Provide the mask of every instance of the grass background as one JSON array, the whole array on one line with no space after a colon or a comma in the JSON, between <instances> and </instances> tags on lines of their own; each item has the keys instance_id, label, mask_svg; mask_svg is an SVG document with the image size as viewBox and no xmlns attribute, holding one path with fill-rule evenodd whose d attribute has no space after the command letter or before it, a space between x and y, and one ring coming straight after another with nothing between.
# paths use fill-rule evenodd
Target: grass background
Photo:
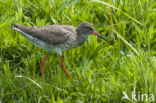
<instances>
[{"instance_id":1,"label":"grass background","mask_svg":"<svg viewBox=\"0 0 156 103\"><path fill-rule=\"evenodd\" d=\"M96 0L92 1L88 0L0 0L0 103L49 103L47 102L56 103L54 102L61 103L89 103L130 103L134 101L130 100L121 100L124 91L131 99L131 92L134 91L141 94L154 94L156 100L156 0L106 0L100 1ZM103 40L90 35L84 45L74 49L64 52L63 60L73 80L69 80L61 68L60 63L59 56L52 53L45 62L45 82L42 81L41 70L41 60L47 52L33 45L20 34L10 29L10 23L16 23L28 26L38 26L54 24L65 24L72 25L76 27L82 22L86 21L94 25L95 29L110 40L114 38L114 46L110 45ZM145 100L141 102L148 102Z\"/></svg>"}]
</instances>

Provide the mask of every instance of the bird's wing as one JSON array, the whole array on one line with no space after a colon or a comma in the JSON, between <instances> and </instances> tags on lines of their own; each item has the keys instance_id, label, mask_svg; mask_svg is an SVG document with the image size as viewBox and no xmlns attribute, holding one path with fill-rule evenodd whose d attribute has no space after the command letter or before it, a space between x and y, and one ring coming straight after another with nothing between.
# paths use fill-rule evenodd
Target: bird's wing
<instances>
[{"instance_id":1,"label":"bird's wing","mask_svg":"<svg viewBox=\"0 0 156 103\"><path fill-rule=\"evenodd\" d=\"M48 43L50 43L54 45L60 44L66 41L70 36L74 34L74 32L76 29L75 27L67 25L51 25L47 26L35 27L30 27L24 26L17 24L13 24L13 28L17 28L26 33L32 36L44 41Z\"/></svg>"}]
</instances>

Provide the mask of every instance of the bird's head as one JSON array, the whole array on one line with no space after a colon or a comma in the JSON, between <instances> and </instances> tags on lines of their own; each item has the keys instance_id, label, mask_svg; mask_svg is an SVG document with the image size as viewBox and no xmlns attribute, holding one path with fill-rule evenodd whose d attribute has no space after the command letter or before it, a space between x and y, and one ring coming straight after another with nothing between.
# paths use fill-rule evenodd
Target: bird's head
<instances>
[{"instance_id":1,"label":"bird's head","mask_svg":"<svg viewBox=\"0 0 156 103\"><path fill-rule=\"evenodd\" d=\"M98 37L102 38L107 41L109 41L107 39L97 32L96 31L93 26L89 23L85 22L82 23L78 26L77 31L80 35L87 36L91 34L93 34L97 36Z\"/></svg>"}]
</instances>

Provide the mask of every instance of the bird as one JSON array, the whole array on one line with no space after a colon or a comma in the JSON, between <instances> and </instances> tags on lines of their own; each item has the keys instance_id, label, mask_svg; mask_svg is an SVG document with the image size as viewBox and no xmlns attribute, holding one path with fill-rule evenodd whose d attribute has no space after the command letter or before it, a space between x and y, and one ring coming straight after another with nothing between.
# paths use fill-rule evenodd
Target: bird
<instances>
[{"instance_id":1,"label":"bird","mask_svg":"<svg viewBox=\"0 0 156 103\"><path fill-rule=\"evenodd\" d=\"M53 52L54 53L58 54L60 56L61 66L69 78L70 80L71 78L71 77L66 68L63 62L62 56L64 51L74 48L78 47L83 44L87 39L87 37L91 34L93 34L100 38L101 38L109 42L106 38L97 32L96 31L94 27L90 23L86 22L82 22L77 28L73 26L69 25L66 25L56 24L44 26L30 27L12 23L11 26L12 29L18 32L28 39L31 43L37 46L42 49L46 50L47 52L41 63L42 71L42 78L44 78L44 67L45 61L49 54Z\"/></svg>"}]
</instances>

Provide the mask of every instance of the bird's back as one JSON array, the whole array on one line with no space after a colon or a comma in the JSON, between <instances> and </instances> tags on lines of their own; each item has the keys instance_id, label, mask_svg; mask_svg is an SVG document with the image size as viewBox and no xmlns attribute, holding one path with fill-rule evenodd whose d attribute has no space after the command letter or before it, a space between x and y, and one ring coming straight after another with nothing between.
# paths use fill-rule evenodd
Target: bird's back
<instances>
[{"instance_id":1,"label":"bird's back","mask_svg":"<svg viewBox=\"0 0 156 103\"><path fill-rule=\"evenodd\" d=\"M21 33L22 35L23 33L21 32L27 33L29 35L41 40L50 44L55 45L60 44L64 42L71 36L76 35L76 28L72 26L68 25L51 25L47 26L35 27L30 27L24 26L17 24L13 24L13 27L12 28L17 31ZM28 37L27 37L28 39L30 38Z\"/></svg>"}]
</instances>

